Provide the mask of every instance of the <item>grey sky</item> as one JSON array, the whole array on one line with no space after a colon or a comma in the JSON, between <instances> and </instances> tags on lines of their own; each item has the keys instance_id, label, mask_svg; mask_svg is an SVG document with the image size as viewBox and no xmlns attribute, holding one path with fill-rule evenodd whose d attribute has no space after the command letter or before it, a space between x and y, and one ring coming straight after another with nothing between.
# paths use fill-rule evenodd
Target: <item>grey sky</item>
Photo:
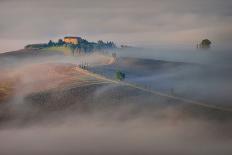
<instances>
[{"instance_id":1,"label":"grey sky","mask_svg":"<svg viewBox=\"0 0 232 155\"><path fill-rule=\"evenodd\" d=\"M208 38L219 44L226 44L232 41L232 0L0 0L0 52L19 48L28 43L42 42L46 42L50 39L57 39L66 35L77 35L93 41L100 39L107 40L112 40L119 44L123 43L127 44L144 46L163 45L171 44L176 45L191 45L204 38Z\"/></svg>"}]
</instances>

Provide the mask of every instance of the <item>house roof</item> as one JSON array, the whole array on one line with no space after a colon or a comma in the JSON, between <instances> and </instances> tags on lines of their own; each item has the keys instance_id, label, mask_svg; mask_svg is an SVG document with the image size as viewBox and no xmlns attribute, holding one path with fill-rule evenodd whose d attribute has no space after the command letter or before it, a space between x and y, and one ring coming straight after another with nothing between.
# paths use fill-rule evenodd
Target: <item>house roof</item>
<instances>
[{"instance_id":1,"label":"house roof","mask_svg":"<svg viewBox=\"0 0 232 155\"><path fill-rule=\"evenodd\" d=\"M68 38L75 39L79 39L80 37L66 36L68 37L64 37L65 39Z\"/></svg>"}]
</instances>

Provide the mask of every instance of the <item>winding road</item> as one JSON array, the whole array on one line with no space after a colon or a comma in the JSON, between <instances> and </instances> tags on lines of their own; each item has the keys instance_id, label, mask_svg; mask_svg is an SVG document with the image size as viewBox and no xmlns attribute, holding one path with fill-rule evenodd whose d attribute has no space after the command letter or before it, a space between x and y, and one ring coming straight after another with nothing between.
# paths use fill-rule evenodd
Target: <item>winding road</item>
<instances>
[{"instance_id":1,"label":"winding road","mask_svg":"<svg viewBox=\"0 0 232 155\"><path fill-rule=\"evenodd\" d=\"M83 74L91 76L101 80L106 81L110 83L114 83L115 84L127 86L133 88L156 95L163 97L172 99L180 101L184 103L187 103L203 107L211 109L218 110L226 112L231 112L232 114L232 109L222 107L214 105L210 105L210 104L197 101L196 101L189 99L176 96L164 93L153 90L148 89L138 85L127 82L114 80L98 74L80 68L76 68L78 71L83 73Z\"/></svg>"}]
</instances>

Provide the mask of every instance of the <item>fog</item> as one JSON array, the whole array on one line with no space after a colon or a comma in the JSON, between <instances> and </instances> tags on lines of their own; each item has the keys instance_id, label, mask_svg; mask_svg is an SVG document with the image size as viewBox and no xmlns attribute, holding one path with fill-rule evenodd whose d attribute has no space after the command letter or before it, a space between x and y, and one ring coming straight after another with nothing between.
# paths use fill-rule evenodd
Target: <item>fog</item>
<instances>
[{"instance_id":1,"label":"fog","mask_svg":"<svg viewBox=\"0 0 232 155\"><path fill-rule=\"evenodd\" d=\"M87 62L91 67L97 67L101 68L108 67L109 55L96 54L79 57L64 56L61 54L55 55L44 52L36 51L36 57L31 50L32 54L28 53L15 54L7 54L1 57L1 78L8 77L12 78L19 77L14 94L7 102L1 104L0 143L0 154L4 155L21 154L27 155L32 154L115 154L158 154L171 155L175 154L182 155L188 154L193 155L214 155L221 154L230 155L232 151L231 147L232 139L231 131L232 127L231 116L230 112L183 103L182 101L175 100L157 95L153 95L124 85L110 84L95 86L74 87L66 89L44 89L49 85L53 85L53 88L59 87L59 83L56 83L56 79L68 78L69 74L69 68ZM181 50L169 50L163 51L147 49L130 49L117 52L119 56L151 58L144 63L137 63L142 60L132 60L123 58L115 62L117 69L125 70L129 69L127 82L140 82L153 81L162 88L169 84L174 88L178 86L184 93L201 85L205 86L204 91L212 91L212 83L216 83L219 91L212 96L220 99L220 89L227 86L229 89L223 91L229 94L231 87L230 80L224 80L230 76L222 71L221 79L215 74L208 74L213 67L217 74L222 68L226 68L231 65L224 60L225 57L222 51L219 55L216 51L193 51L183 55ZM186 62L177 65L171 61L168 65L155 61L156 59ZM171 77L179 77L184 77L178 82ZM38 85L42 87L42 91L37 91ZM207 72L201 76L200 71ZM204 55L201 61L197 58ZM135 77L135 72L141 73ZM170 52L177 53L170 56ZM190 91L193 99L195 95ZM59 69L64 67L65 72ZM140 76L143 72L145 76ZM215 65L213 62L219 62ZM221 87L218 86L223 83Z\"/></svg>"},{"instance_id":2,"label":"fog","mask_svg":"<svg viewBox=\"0 0 232 155\"><path fill-rule=\"evenodd\" d=\"M178 62L192 63L199 64L205 64L218 66L220 65L224 65L226 66L231 65L231 61L232 56L230 47L223 46L215 47L214 46L210 49L209 50L205 50L197 49L196 47L176 46L157 46L159 47L147 48L130 48L116 51L120 57L130 57L141 58L159 60Z\"/></svg>"},{"instance_id":3,"label":"fog","mask_svg":"<svg viewBox=\"0 0 232 155\"><path fill-rule=\"evenodd\" d=\"M56 154L60 155L67 154L129 154L160 154L169 155L177 154L182 155L186 154L195 155L216 155L220 154L231 155L231 126L223 124L214 124L211 122L205 122L197 120L191 120L181 121L174 124L172 119L166 119L164 120L143 118L143 115L136 119L131 119L124 122L120 121L105 119L110 116L98 117L94 116L94 117L73 116L62 123L58 125L36 126L33 127L9 129L1 130L0 134L1 142L1 154Z\"/></svg>"},{"instance_id":4,"label":"fog","mask_svg":"<svg viewBox=\"0 0 232 155\"><path fill-rule=\"evenodd\" d=\"M85 155L95 154L120 155L140 154L175 155L232 155L232 133L231 95L232 89L232 62L231 46L232 34L232 13L231 8L232 2L227 0L116 0L15 0L0 0L0 53L5 53L0 55L0 155L35 155L39 154L60 155L72 154ZM27 44L48 42L50 40L54 41L67 35L78 36L91 41L103 40L108 41L113 41L119 46L123 44L136 47L115 50L118 57L114 64L110 64L111 60L110 54L106 55L97 53L78 57L66 56L61 53L36 50L24 50L6 53L5 52L21 49ZM198 105L189 103L169 97L136 89L122 83L118 84L88 76L81 73L76 67L81 64L88 64L88 69L115 80L115 73L118 69L126 74L125 82L130 82L147 89L190 100L197 101L204 104ZM212 41L212 47L208 50L195 49L196 44L206 37ZM221 108L213 108L209 105L216 105Z\"/></svg>"}]
</instances>

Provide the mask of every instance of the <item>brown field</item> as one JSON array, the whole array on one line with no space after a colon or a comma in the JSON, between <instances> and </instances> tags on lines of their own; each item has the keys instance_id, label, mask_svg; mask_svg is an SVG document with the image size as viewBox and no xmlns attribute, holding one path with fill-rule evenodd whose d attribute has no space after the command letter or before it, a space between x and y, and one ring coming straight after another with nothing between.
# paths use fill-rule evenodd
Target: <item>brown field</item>
<instances>
[{"instance_id":1,"label":"brown field","mask_svg":"<svg viewBox=\"0 0 232 155\"><path fill-rule=\"evenodd\" d=\"M78 70L78 66L71 64L46 63L48 64L41 64L33 65L19 69L6 73L5 72L5 77L0 80L0 101L3 101L8 96L13 95L13 91L17 91L17 95L22 94L26 95L26 94L49 90L52 89L62 89L66 87L70 87L75 85L77 87L83 85L88 85L102 83L108 83L103 80L102 80L92 77L79 69Z\"/></svg>"},{"instance_id":2,"label":"brown field","mask_svg":"<svg viewBox=\"0 0 232 155\"><path fill-rule=\"evenodd\" d=\"M1 81L0 84L0 102L2 102L6 100L12 93L13 89L13 83L10 81Z\"/></svg>"}]
</instances>

